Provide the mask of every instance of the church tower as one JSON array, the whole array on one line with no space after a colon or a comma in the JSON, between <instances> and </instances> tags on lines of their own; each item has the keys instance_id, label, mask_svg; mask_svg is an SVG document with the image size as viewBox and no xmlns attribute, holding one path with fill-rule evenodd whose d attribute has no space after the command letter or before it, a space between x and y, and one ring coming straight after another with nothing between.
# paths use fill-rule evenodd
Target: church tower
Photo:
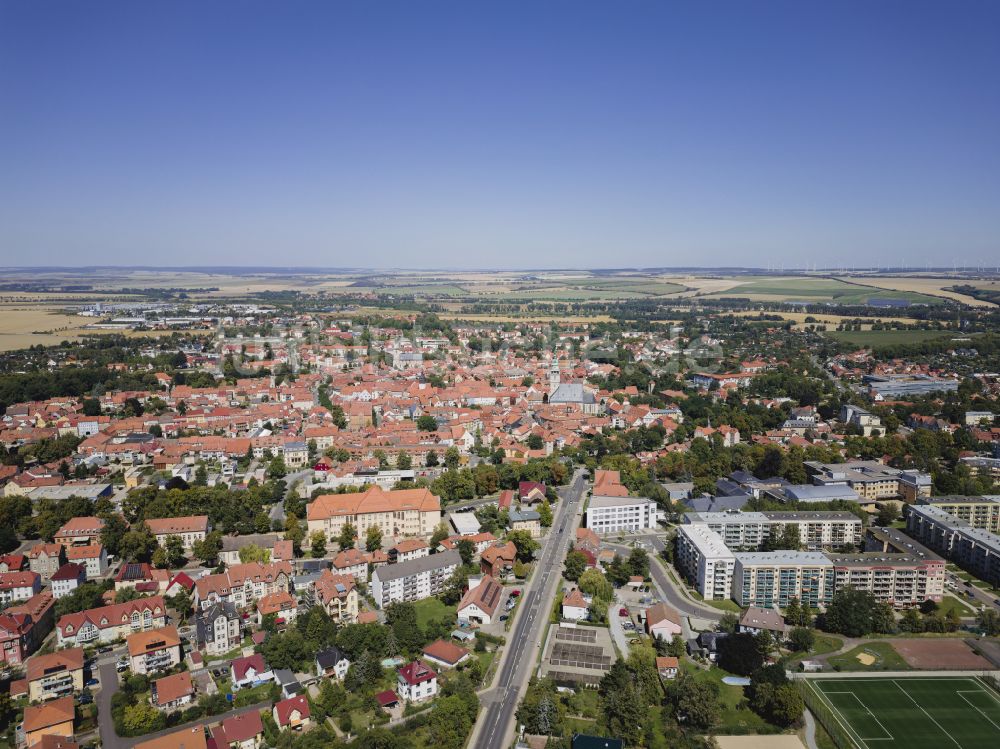
<instances>
[{"instance_id":1,"label":"church tower","mask_svg":"<svg viewBox=\"0 0 1000 749\"><path fill-rule=\"evenodd\" d=\"M553 358L549 371L549 382L550 390L553 391L559 387L560 383L560 373L558 361L557 359Z\"/></svg>"}]
</instances>

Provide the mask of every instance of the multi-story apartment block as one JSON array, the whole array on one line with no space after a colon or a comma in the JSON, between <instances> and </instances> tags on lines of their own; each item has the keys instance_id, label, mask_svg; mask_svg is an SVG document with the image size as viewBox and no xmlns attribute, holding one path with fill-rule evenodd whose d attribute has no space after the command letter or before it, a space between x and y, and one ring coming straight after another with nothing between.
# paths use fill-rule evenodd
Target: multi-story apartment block
<instances>
[{"instance_id":1,"label":"multi-story apartment block","mask_svg":"<svg viewBox=\"0 0 1000 749\"><path fill-rule=\"evenodd\" d=\"M99 543L105 522L102 518L86 516L88 517L75 517L66 522L54 535L54 542L67 547Z\"/></svg>"},{"instance_id":2,"label":"multi-story apartment block","mask_svg":"<svg viewBox=\"0 0 1000 749\"><path fill-rule=\"evenodd\" d=\"M596 494L590 498L586 514L586 526L597 534L605 534L627 532L639 532L656 528L659 517L658 504L647 498L624 496L601 496Z\"/></svg>"},{"instance_id":3,"label":"multi-story apartment block","mask_svg":"<svg viewBox=\"0 0 1000 749\"><path fill-rule=\"evenodd\" d=\"M906 512L907 532L923 543L942 554L976 576L994 585L1000 585L1000 535L947 512L942 505L910 505ZM988 525L992 520L986 511L977 512L964 504L962 508L977 521Z\"/></svg>"},{"instance_id":4,"label":"multi-story apartment block","mask_svg":"<svg viewBox=\"0 0 1000 749\"><path fill-rule=\"evenodd\" d=\"M0 573L0 604L5 605L22 601L26 601L41 592L41 578L39 574L29 571L15 572Z\"/></svg>"},{"instance_id":5,"label":"multi-story apartment block","mask_svg":"<svg viewBox=\"0 0 1000 749\"><path fill-rule=\"evenodd\" d=\"M229 602L240 608L248 607L254 601L266 595L290 590L292 578L292 570L290 562L273 562L268 564L252 563L232 565L226 572L205 576L195 581L195 604L204 609L218 602Z\"/></svg>"},{"instance_id":6,"label":"multi-story apartment block","mask_svg":"<svg viewBox=\"0 0 1000 749\"><path fill-rule=\"evenodd\" d=\"M782 535L785 526L794 525L798 528L800 545L810 550L855 546L861 542L863 524L860 518L849 512L815 511L770 511L766 512L686 512L683 518L684 524L703 523L721 536L726 546L731 550L760 550L770 538Z\"/></svg>"},{"instance_id":7,"label":"multi-story apartment block","mask_svg":"<svg viewBox=\"0 0 1000 749\"><path fill-rule=\"evenodd\" d=\"M146 524L156 538L157 543L162 547L166 546L167 539L171 536L178 536L182 541L186 552L191 551L194 543L204 540L211 527L208 516L204 515L156 519L146 519Z\"/></svg>"},{"instance_id":8,"label":"multi-story apartment block","mask_svg":"<svg viewBox=\"0 0 1000 749\"><path fill-rule=\"evenodd\" d=\"M830 555L829 559L835 567L835 586L837 590L848 587L871 592L879 601L898 607L918 604L927 600L940 601L944 593L945 563L943 559L931 559L905 554L888 554L880 552L868 552L846 555Z\"/></svg>"},{"instance_id":9,"label":"multi-story apartment block","mask_svg":"<svg viewBox=\"0 0 1000 749\"><path fill-rule=\"evenodd\" d=\"M945 496L929 497L920 500L917 505L928 505L939 509L957 519L968 523L970 527L985 530L995 534L1000 532L1000 496L968 496L946 495Z\"/></svg>"},{"instance_id":10,"label":"multi-story apartment block","mask_svg":"<svg viewBox=\"0 0 1000 749\"><path fill-rule=\"evenodd\" d=\"M80 646L100 642L110 642L136 632L147 631L165 626L166 622L166 607L162 596L153 596L123 603L111 605L65 615L59 618L56 628L59 646Z\"/></svg>"},{"instance_id":11,"label":"multi-story apartment block","mask_svg":"<svg viewBox=\"0 0 1000 749\"><path fill-rule=\"evenodd\" d=\"M722 536L703 523L680 525L677 536L677 558L679 567L704 598L710 600L723 600L730 597L735 563L735 556L727 546Z\"/></svg>"},{"instance_id":12,"label":"multi-story apartment block","mask_svg":"<svg viewBox=\"0 0 1000 749\"><path fill-rule=\"evenodd\" d=\"M440 499L426 488L385 491L376 485L361 493L337 495L323 495L307 505L307 521L309 534L320 530L331 540L339 536L344 525L349 523L354 526L360 538L364 538L369 527L375 526L386 536L431 536L441 520Z\"/></svg>"},{"instance_id":13,"label":"multi-story apartment block","mask_svg":"<svg viewBox=\"0 0 1000 749\"><path fill-rule=\"evenodd\" d=\"M827 605L831 601L835 586L835 569L833 563L821 552L776 551L772 552L751 552L737 553L732 584L732 597L739 605L770 608L775 605L786 607L792 598L796 598L804 605L815 608Z\"/></svg>"},{"instance_id":14,"label":"multi-story apartment block","mask_svg":"<svg viewBox=\"0 0 1000 749\"><path fill-rule=\"evenodd\" d=\"M85 569L87 580L94 580L106 574L108 570L107 554L103 546L97 542L86 545L64 547L67 561L82 565Z\"/></svg>"},{"instance_id":15,"label":"multi-story apartment block","mask_svg":"<svg viewBox=\"0 0 1000 749\"><path fill-rule=\"evenodd\" d=\"M957 379L939 378L921 374L881 375L869 374L862 377L863 384L867 386L876 400L891 398L922 395L938 392L952 392L957 391L959 383Z\"/></svg>"},{"instance_id":16,"label":"multi-story apartment block","mask_svg":"<svg viewBox=\"0 0 1000 749\"><path fill-rule=\"evenodd\" d=\"M38 648L52 629L54 620L54 597L47 591L35 596L23 603L12 606L0 612L0 664L9 665L18 665L24 662L27 657Z\"/></svg>"},{"instance_id":17,"label":"multi-story apartment block","mask_svg":"<svg viewBox=\"0 0 1000 749\"><path fill-rule=\"evenodd\" d=\"M29 561L29 567L31 571L41 576L43 582L47 582L51 577L65 562L66 558L61 544L55 544L39 543L32 547L27 554Z\"/></svg>"},{"instance_id":18,"label":"multi-story apartment block","mask_svg":"<svg viewBox=\"0 0 1000 749\"><path fill-rule=\"evenodd\" d=\"M59 651L50 654L33 656L27 663L26 677L30 702L43 701L80 693L84 686L84 653L82 648L77 647Z\"/></svg>"},{"instance_id":19,"label":"multi-story apartment block","mask_svg":"<svg viewBox=\"0 0 1000 749\"><path fill-rule=\"evenodd\" d=\"M438 594L444 589L452 575L461 564L461 557L457 550L449 550L444 552L396 564L379 567L373 572L371 583L371 592L378 607L383 608L396 601L416 601Z\"/></svg>"},{"instance_id":20,"label":"multi-story apartment block","mask_svg":"<svg viewBox=\"0 0 1000 749\"><path fill-rule=\"evenodd\" d=\"M241 634L240 617L234 604L228 601L213 603L197 614L196 622L197 640L199 649L203 649L208 655L219 655L229 652L240 645L242 638Z\"/></svg>"},{"instance_id":21,"label":"multi-story apartment block","mask_svg":"<svg viewBox=\"0 0 1000 749\"><path fill-rule=\"evenodd\" d=\"M129 635L127 639L127 646L131 671L136 674L148 674L156 671L168 669L179 664L181 660L181 642L175 627L171 625L154 630L143 632L139 632Z\"/></svg>"}]
</instances>

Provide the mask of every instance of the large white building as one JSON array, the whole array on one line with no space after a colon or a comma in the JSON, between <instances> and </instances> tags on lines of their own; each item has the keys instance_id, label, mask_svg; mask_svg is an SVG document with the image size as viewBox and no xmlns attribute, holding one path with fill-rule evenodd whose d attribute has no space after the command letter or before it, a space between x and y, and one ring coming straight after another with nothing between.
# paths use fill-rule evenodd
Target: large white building
<instances>
[{"instance_id":1,"label":"large white building","mask_svg":"<svg viewBox=\"0 0 1000 749\"><path fill-rule=\"evenodd\" d=\"M594 495L589 502L586 514L586 526L597 534L605 534L623 532L638 532L657 528L659 512L656 502L646 498L625 496L602 496Z\"/></svg>"},{"instance_id":2,"label":"large white building","mask_svg":"<svg viewBox=\"0 0 1000 749\"><path fill-rule=\"evenodd\" d=\"M726 545L723 538L705 523L684 524L678 528L677 543L677 560L680 568L702 596L708 600L723 600L730 597L735 563L735 556Z\"/></svg>"},{"instance_id":3,"label":"large white building","mask_svg":"<svg viewBox=\"0 0 1000 749\"><path fill-rule=\"evenodd\" d=\"M410 561L378 567L374 570L371 580L371 593L378 607L383 608L396 601L417 601L440 593L446 586L454 572L461 564L461 556L457 550L449 550L441 553L417 558Z\"/></svg>"}]
</instances>

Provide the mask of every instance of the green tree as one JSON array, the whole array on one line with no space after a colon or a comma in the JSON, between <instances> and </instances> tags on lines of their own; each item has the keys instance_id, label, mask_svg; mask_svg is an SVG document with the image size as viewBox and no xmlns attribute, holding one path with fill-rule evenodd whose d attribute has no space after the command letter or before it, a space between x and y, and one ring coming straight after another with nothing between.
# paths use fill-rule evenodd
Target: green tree
<instances>
[{"instance_id":1,"label":"green tree","mask_svg":"<svg viewBox=\"0 0 1000 749\"><path fill-rule=\"evenodd\" d=\"M738 631L739 625L739 618L735 613L727 611L723 613L717 626L718 630L721 632L732 634Z\"/></svg>"},{"instance_id":2,"label":"green tree","mask_svg":"<svg viewBox=\"0 0 1000 749\"><path fill-rule=\"evenodd\" d=\"M529 562L533 559L534 553L540 546L538 542L533 539L528 531L522 530L511 531L507 536L507 540L513 543L516 548L517 558L524 563Z\"/></svg>"},{"instance_id":3,"label":"green tree","mask_svg":"<svg viewBox=\"0 0 1000 749\"><path fill-rule=\"evenodd\" d=\"M310 547L311 555L315 558L319 558L325 556L326 552L326 536L324 532L320 530L318 530L310 534Z\"/></svg>"},{"instance_id":4,"label":"green tree","mask_svg":"<svg viewBox=\"0 0 1000 749\"><path fill-rule=\"evenodd\" d=\"M649 560L647 552L642 548L636 547L631 550L628 560L627 566L630 576L640 576L645 579L649 577Z\"/></svg>"},{"instance_id":5,"label":"green tree","mask_svg":"<svg viewBox=\"0 0 1000 749\"><path fill-rule=\"evenodd\" d=\"M789 643L792 649L799 652L808 652L815 646L815 632L811 628L805 627L794 627L789 634Z\"/></svg>"},{"instance_id":6,"label":"green tree","mask_svg":"<svg viewBox=\"0 0 1000 749\"><path fill-rule=\"evenodd\" d=\"M338 537L338 544L340 549L343 550L354 548L356 544L358 536L357 529L352 523L346 522L342 527L341 532Z\"/></svg>"},{"instance_id":7,"label":"green tree","mask_svg":"<svg viewBox=\"0 0 1000 749\"><path fill-rule=\"evenodd\" d=\"M627 583L630 576L630 572L626 563L619 554L616 553L612 560L608 565L607 570L607 574L608 578L613 585L618 587Z\"/></svg>"},{"instance_id":8,"label":"green tree","mask_svg":"<svg viewBox=\"0 0 1000 749\"><path fill-rule=\"evenodd\" d=\"M412 460L410 455L405 452L401 451L397 454L396 461L396 469L401 470L409 470L412 466Z\"/></svg>"},{"instance_id":9,"label":"green tree","mask_svg":"<svg viewBox=\"0 0 1000 749\"><path fill-rule=\"evenodd\" d=\"M527 447L531 450L540 450L543 448L544 444L543 440L541 436L537 434L530 434L527 439L526 442Z\"/></svg>"},{"instance_id":10,"label":"green tree","mask_svg":"<svg viewBox=\"0 0 1000 749\"><path fill-rule=\"evenodd\" d=\"M271 459L267 469L267 474L269 478L276 479L280 479L287 475L288 471L284 460L282 456L276 456Z\"/></svg>"},{"instance_id":11,"label":"green tree","mask_svg":"<svg viewBox=\"0 0 1000 749\"><path fill-rule=\"evenodd\" d=\"M369 552L373 552L382 548L383 536L381 529L377 526L371 524L366 531L365 549Z\"/></svg>"},{"instance_id":12,"label":"green tree","mask_svg":"<svg viewBox=\"0 0 1000 749\"><path fill-rule=\"evenodd\" d=\"M983 629L986 635L992 637L1000 635L1000 614L993 607L984 607L979 613L977 617L978 626Z\"/></svg>"},{"instance_id":13,"label":"green tree","mask_svg":"<svg viewBox=\"0 0 1000 749\"><path fill-rule=\"evenodd\" d=\"M824 630L845 635L849 637L860 637L875 631L875 616L878 603L873 594L867 591L846 587L836 591L829 606L821 616L821 625Z\"/></svg>"},{"instance_id":14,"label":"green tree","mask_svg":"<svg viewBox=\"0 0 1000 749\"><path fill-rule=\"evenodd\" d=\"M462 538L457 542L456 547L462 560L463 565L472 565L476 551L476 546L472 541L466 538Z\"/></svg>"},{"instance_id":15,"label":"green tree","mask_svg":"<svg viewBox=\"0 0 1000 749\"><path fill-rule=\"evenodd\" d=\"M135 704L126 706L122 712L121 725L126 736L140 736L158 730L164 726L165 720L162 713L146 701L142 701Z\"/></svg>"},{"instance_id":16,"label":"green tree","mask_svg":"<svg viewBox=\"0 0 1000 749\"><path fill-rule=\"evenodd\" d=\"M878 526L885 527L892 525L900 516L899 510L897 506L894 502L886 502L879 507L876 521Z\"/></svg>"},{"instance_id":17,"label":"green tree","mask_svg":"<svg viewBox=\"0 0 1000 749\"><path fill-rule=\"evenodd\" d=\"M766 653L762 643L763 639L748 633L736 633L718 641L717 650L717 663L722 669L741 676L748 676L763 666Z\"/></svg>"},{"instance_id":18,"label":"green tree","mask_svg":"<svg viewBox=\"0 0 1000 749\"><path fill-rule=\"evenodd\" d=\"M587 568L588 560L587 556L583 552L576 550L571 550L566 557L563 575L566 579L574 582L579 580Z\"/></svg>"},{"instance_id":19,"label":"green tree","mask_svg":"<svg viewBox=\"0 0 1000 749\"><path fill-rule=\"evenodd\" d=\"M550 504L547 498L545 498L539 508L540 524L544 527L551 527L553 520L553 512Z\"/></svg>"},{"instance_id":20,"label":"green tree","mask_svg":"<svg viewBox=\"0 0 1000 749\"><path fill-rule=\"evenodd\" d=\"M909 608L904 613L899 624L900 631L911 633L919 633L924 631L924 623L919 611L917 608Z\"/></svg>"},{"instance_id":21,"label":"green tree","mask_svg":"<svg viewBox=\"0 0 1000 749\"><path fill-rule=\"evenodd\" d=\"M459 466L460 460L460 454L457 448L453 446L446 449L444 460L445 466L450 470L454 470Z\"/></svg>"},{"instance_id":22,"label":"green tree","mask_svg":"<svg viewBox=\"0 0 1000 749\"><path fill-rule=\"evenodd\" d=\"M155 538L145 523L141 523L137 526L134 526L122 536L119 546L119 552L123 561L132 562L150 561L154 552L158 547Z\"/></svg>"},{"instance_id":23,"label":"green tree","mask_svg":"<svg viewBox=\"0 0 1000 749\"><path fill-rule=\"evenodd\" d=\"M714 682L700 681L685 671L681 671L668 689L668 702L672 704L678 721L683 726L690 726L696 730L707 731L718 723L720 710L718 686Z\"/></svg>"},{"instance_id":24,"label":"green tree","mask_svg":"<svg viewBox=\"0 0 1000 749\"><path fill-rule=\"evenodd\" d=\"M629 743L635 743L639 737L646 707L633 673L624 660L618 659L601 680L598 691L606 725L612 735L623 739Z\"/></svg>"},{"instance_id":25,"label":"green tree","mask_svg":"<svg viewBox=\"0 0 1000 749\"><path fill-rule=\"evenodd\" d=\"M183 566L186 562L185 551L183 541L179 536L172 534L167 537L165 544L167 555L168 564L173 567Z\"/></svg>"},{"instance_id":26,"label":"green tree","mask_svg":"<svg viewBox=\"0 0 1000 749\"><path fill-rule=\"evenodd\" d=\"M186 589L181 588L179 592L167 599L168 604L177 612L182 621L186 621L193 612L193 602L191 596Z\"/></svg>"},{"instance_id":27,"label":"green tree","mask_svg":"<svg viewBox=\"0 0 1000 749\"><path fill-rule=\"evenodd\" d=\"M418 418L416 424L419 431L432 432L437 430L437 422L433 415L427 414L423 414Z\"/></svg>"},{"instance_id":28,"label":"green tree","mask_svg":"<svg viewBox=\"0 0 1000 749\"><path fill-rule=\"evenodd\" d=\"M430 450L427 454L425 460L425 465L428 467L435 467L439 465L439 458L436 451Z\"/></svg>"},{"instance_id":29,"label":"green tree","mask_svg":"<svg viewBox=\"0 0 1000 749\"><path fill-rule=\"evenodd\" d=\"M218 556L222 549L222 535L218 530L207 533L205 539L195 542L192 546L192 552L196 558L200 559L206 566L214 564L218 558Z\"/></svg>"},{"instance_id":30,"label":"green tree","mask_svg":"<svg viewBox=\"0 0 1000 749\"><path fill-rule=\"evenodd\" d=\"M529 684L526 693L517 710L516 716L518 723L524 725L526 733L551 736L561 734L563 721L565 716L565 708L560 699L554 683L547 679L532 679Z\"/></svg>"},{"instance_id":31,"label":"green tree","mask_svg":"<svg viewBox=\"0 0 1000 749\"><path fill-rule=\"evenodd\" d=\"M251 543L244 546L240 547L238 554L241 563L245 563L258 562L262 564L266 564L270 562L271 554L270 550Z\"/></svg>"},{"instance_id":32,"label":"green tree","mask_svg":"<svg viewBox=\"0 0 1000 749\"><path fill-rule=\"evenodd\" d=\"M448 528L443 521L434 528L429 544L432 549L436 549L450 534Z\"/></svg>"}]
</instances>

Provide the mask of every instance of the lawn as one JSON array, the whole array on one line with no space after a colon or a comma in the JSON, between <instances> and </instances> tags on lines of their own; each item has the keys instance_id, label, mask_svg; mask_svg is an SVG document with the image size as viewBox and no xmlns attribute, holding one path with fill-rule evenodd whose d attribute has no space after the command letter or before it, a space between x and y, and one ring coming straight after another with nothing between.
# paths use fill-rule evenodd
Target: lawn
<instances>
[{"instance_id":1,"label":"lawn","mask_svg":"<svg viewBox=\"0 0 1000 749\"><path fill-rule=\"evenodd\" d=\"M773 277L741 283L728 289L710 294L709 297L748 297L755 300L768 301L797 301L815 303L831 301L846 304L868 304L870 300L899 299L912 303L933 304L941 304L941 299L911 291L879 289L861 284L845 282L837 279L814 277Z\"/></svg>"},{"instance_id":2,"label":"lawn","mask_svg":"<svg viewBox=\"0 0 1000 749\"><path fill-rule=\"evenodd\" d=\"M730 674L715 666L706 671L685 662L682 667L696 679L718 685L721 705L719 725L712 732L716 734L734 734L738 735L750 733L771 734L781 730L769 724L747 706L743 687L722 683L722 678Z\"/></svg>"},{"instance_id":3,"label":"lawn","mask_svg":"<svg viewBox=\"0 0 1000 749\"><path fill-rule=\"evenodd\" d=\"M867 644L861 645L840 655L829 657L828 662L831 667L841 671L874 671L878 670L907 671L912 669L890 644L876 641Z\"/></svg>"},{"instance_id":4,"label":"lawn","mask_svg":"<svg viewBox=\"0 0 1000 749\"><path fill-rule=\"evenodd\" d=\"M853 345L876 348L880 346L914 344L944 338L950 338L955 336L955 332L928 330L864 330L860 331L827 331L826 335Z\"/></svg>"},{"instance_id":5,"label":"lawn","mask_svg":"<svg viewBox=\"0 0 1000 749\"><path fill-rule=\"evenodd\" d=\"M450 606L445 604L435 597L429 597L413 603L416 610L417 622L420 627L424 628L430 621L445 618L456 619L457 606L452 605Z\"/></svg>"},{"instance_id":6,"label":"lawn","mask_svg":"<svg viewBox=\"0 0 1000 749\"><path fill-rule=\"evenodd\" d=\"M688 591L693 598L707 605L720 610L732 612L738 614L742 613L742 610L738 604L731 599L717 599L707 600L698 592L688 587Z\"/></svg>"},{"instance_id":7,"label":"lawn","mask_svg":"<svg viewBox=\"0 0 1000 749\"><path fill-rule=\"evenodd\" d=\"M796 662L803 659L810 659L816 656L825 654L836 651L843 646L843 640L835 636L823 634L816 632L814 648L807 652L793 654L789 659L789 662Z\"/></svg>"},{"instance_id":8,"label":"lawn","mask_svg":"<svg viewBox=\"0 0 1000 749\"><path fill-rule=\"evenodd\" d=\"M954 746L960 749L976 749L1000 744L1000 697L989 686L974 678L947 678L913 677L890 679L815 679L807 681L830 712L820 718L832 722L837 733L846 733L858 749L892 749L899 746L908 749L937 749Z\"/></svg>"},{"instance_id":9,"label":"lawn","mask_svg":"<svg viewBox=\"0 0 1000 749\"><path fill-rule=\"evenodd\" d=\"M956 597L952 596L944 596L942 600L938 605L938 612L942 615L946 615L954 608L961 617L971 617L976 615L975 611Z\"/></svg>"}]
</instances>

